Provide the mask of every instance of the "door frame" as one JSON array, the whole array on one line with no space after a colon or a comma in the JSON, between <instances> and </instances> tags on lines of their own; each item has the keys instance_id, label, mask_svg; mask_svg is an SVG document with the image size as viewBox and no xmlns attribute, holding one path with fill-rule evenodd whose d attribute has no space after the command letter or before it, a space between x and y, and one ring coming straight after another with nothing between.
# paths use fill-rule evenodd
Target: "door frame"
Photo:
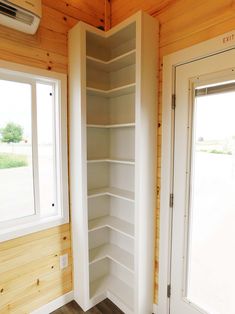
<instances>
[{"instance_id":1,"label":"door frame","mask_svg":"<svg viewBox=\"0 0 235 314\"><path fill-rule=\"evenodd\" d=\"M170 314L170 300L167 296L167 288L171 281L171 260L172 238L172 213L173 209L170 205L170 196L173 192L174 158L174 110L172 106L175 93L175 77L176 67L188 63L195 61L235 48L235 30L182 50L176 52L163 57L163 84L162 107L162 146L161 169L160 220L159 275L159 288L157 312L159 314Z\"/></svg>"}]
</instances>

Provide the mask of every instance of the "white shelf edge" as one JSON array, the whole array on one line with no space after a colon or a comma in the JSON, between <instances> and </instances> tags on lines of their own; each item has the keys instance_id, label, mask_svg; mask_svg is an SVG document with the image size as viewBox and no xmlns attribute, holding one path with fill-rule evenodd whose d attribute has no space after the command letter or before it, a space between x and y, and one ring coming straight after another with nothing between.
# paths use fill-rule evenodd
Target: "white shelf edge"
<instances>
[{"instance_id":1,"label":"white shelf edge","mask_svg":"<svg viewBox=\"0 0 235 314\"><path fill-rule=\"evenodd\" d=\"M120 265L129 271L129 272L134 273L134 256L116 245L112 244L105 244L98 247L89 250L89 263L90 265L95 263L106 258L108 258Z\"/></svg>"},{"instance_id":2,"label":"white shelf edge","mask_svg":"<svg viewBox=\"0 0 235 314\"><path fill-rule=\"evenodd\" d=\"M107 187L108 188L104 188L89 190L88 193L88 198L92 198L100 196L107 195L115 197L126 200L131 202L135 202L134 192L128 191L123 190L115 188L111 188Z\"/></svg>"},{"instance_id":3,"label":"white shelf edge","mask_svg":"<svg viewBox=\"0 0 235 314\"><path fill-rule=\"evenodd\" d=\"M87 55L86 58L88 60L96 62L105 65L103 66L107 66L128 56L136 53L136 49L135 49L128 51L129 52L123 54L108 61L104 61L100 59L93 57Z\"/></svg>"},{"instance_id":4,"label":"white shelf edge","mask_svg":"<svg viewBox=\"0 0 235 314\"><path fill-rule=\"evenodd\" d=\"M130 238L134 239L134 225L130 223L115 217L111 216L104 216L102 217L90 220L88 223L88 232L92 232L107 227L124 235Z\"/></svg>"},{"instance_id":5,"label":"white shelf edge","mask_svg":"<svg viewBox=\"0 0 235 314\"><path fill-rule=\"evenodd\" d=\"M124 160L120 159L108 158L102 158L98 159L93 159L87 160L88 165L90 163L99 163L103 162L114 163L122 164L131 165L135 165L135 161L133 160Z\"/></svg>"},{"instance_id":6,"label":"white shelf edge","mask_svg":"<svg viewBox=\"0 0 235 314\"><path fill-rule=\"evenodd\" d=\"M92 124L87 124L87 127L90 128L120 128L135 127L136 124L134 123L124 123L122 124L112 124L108 125Z\"/></svg>"},{"instance_id":7,"label":"white shelf edge","mask_svg":"<svg viewBox=\"0 0 235 314\"><path fill-rule=\"evenodd\" d=\"M123 91L124 92L127 91L128 93L135 92L132 89L136 87L136 83L131 83L122 86L107 90L100 89L87 86L86 89L88 93L90 92L96 94L101 94L108 97L108 96L112 96L112 94L116 94L121 95Z\"/></svg>"}]
</instances>

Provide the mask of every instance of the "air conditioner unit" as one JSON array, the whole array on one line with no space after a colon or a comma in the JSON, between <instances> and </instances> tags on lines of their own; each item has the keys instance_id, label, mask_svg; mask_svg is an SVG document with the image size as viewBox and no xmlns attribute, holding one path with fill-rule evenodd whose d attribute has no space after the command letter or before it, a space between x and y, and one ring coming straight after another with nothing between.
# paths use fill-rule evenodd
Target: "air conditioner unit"
<instances>
[{"instance_id":1,"label":"air conditioner unit","mask_svg":"<svg viewBox=\"0 0 235 314\"><path fill-rule=\"evenodd\" d=\"M42 13L41 0L0 0L0 24L29 34L35 34L39 25Z\"/></svg>"}]
</instances>

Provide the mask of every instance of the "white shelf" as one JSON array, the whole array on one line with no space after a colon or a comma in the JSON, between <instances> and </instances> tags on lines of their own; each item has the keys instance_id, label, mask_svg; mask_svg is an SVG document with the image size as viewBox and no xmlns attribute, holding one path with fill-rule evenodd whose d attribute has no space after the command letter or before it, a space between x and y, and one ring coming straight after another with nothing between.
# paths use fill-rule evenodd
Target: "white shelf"
<instances>
[{"instance_id":1,"label":"white shelf","mask_svg":"<svg viewBox=\"0 0 235 314\"><path fill-rule=\"evenodd\" d=\"M99 197L97 196L107 195L112 196L126 200L134 202L135 200L134 192L124 190L112 187L107 187L105 188L101 188L90 190L88 192L88 198Z\"/></svg>"},{"instance_id":2,"label":"white shelf","mask_svg":"<svg viewBox=\"0 0 235 314\"><path fill-rule=\"evenodd\" d=\"M113 260L115 262L126 268L128 270L132 272L134 272L134 256L126 251L115 245L111 244L106 244L90 250L89 253L89 258L90 264L94 263L101 260L105 258L109 258Z\"/></svg>"},{"instance_id":3,"label":"white shelf","mask_svg":"<svg viewBox=\"0 0 235 314\"><path fill-rule=\"evenodd\" d=\"M109 61L105 61L89 56L86 57L87 61L87 66L89 66L98 70L100 70L106 72L111 72L119 70L122 68L135 64L136 59L135 61L136 50L135 49L128 52Z\"/></svg>"},{"instance_id":4,"label":"white shelf","mask_svg":"<svg viewBox=\"0 0 235 314\"><path fill-rule=\"evenodd\" d=\"M106 297L116 304L125 314L148 313L152 307L153 293L152 279L153 273L153 239L155 200L155 170L156 154L153 144L156 136L156 73L158 57L155 50L157 33L156 20L141 11L121 25L105 33L85 24L81 26L76 26L69 31L70 103L70 186L72 217L74 264L73 276L75 302L87 305L87 310ZM142 270L135 265L141 264L143 257L145 262ZM138 164L139 155L145 162ZM145 272L143 277L138 271ZM145 119L136 119L136 115ZM84 152L87 157L84 164ZM138 295L146 296L138 299ZM83 207L83 211L76 210Z\"/></svg>"},{"instance_id":5,"label":"white shelf","mask_svg":"<svg viewBox=\"0 0 235 314\"><path fill-rule=\"evenodd\" d=\"M127 94L134 93L135 91L136 84L134 83L130 84L108 90L98 89L90 87L89 86L86 88L89 95L96 95L106 97L116 97Z\"/></svg>"},{"instance_id":6,"label":"white shelf","mask_svg":"<svg viewBox=\"0 0 235 314\"><path fill-rule=\"evenodd\" d=\"M120 128L135 127L135 123L126 123L124 124L112 124L108 125L94 124L87 124L87 127L92 128L108 128L106 129L113 128Z\"/></svg>"},{"instance_id":7,"label":"white shelf","mask_svg":"<svg viewBox=\"0 0 235 314\"><path fill-rule=\"evenodd\" d=\"M99 163L104 162L115 163L122 164L131 165L135 165L135 161L130 159L130 160L119 159L109 158L98 158L100 159L95 159L87 160L87 163Z\"/></svg>"},{"instance_id":8,"label":"white shelf","mask_svg":"<svg viewBox=\"0 0 235 314\"><path fill-rule=\"evenodd\" d=\"M134 225L118 218L111 216L105 216L103 217L97 218L89 221L88 224L89 232L101 229L101 228L108 227L129 237L134 238Z\"/></svg>"},{"instance_id":9,"label":"white shelf","mask_svg":"<svg viewBox=\"0 0 235 314\"><path fill-rule=\"evenodd\" d=\"M125 283L114 276L112 275L108 275L103 277L102 277L90 283L90 294L91 298L95 298L99 296L99 295L106 294L106 292L109 292L116 297L124 304L129 308L131 313L133 311L134 297L134 293L133 288L132 288Z\"/></svg>"}]
</instances>

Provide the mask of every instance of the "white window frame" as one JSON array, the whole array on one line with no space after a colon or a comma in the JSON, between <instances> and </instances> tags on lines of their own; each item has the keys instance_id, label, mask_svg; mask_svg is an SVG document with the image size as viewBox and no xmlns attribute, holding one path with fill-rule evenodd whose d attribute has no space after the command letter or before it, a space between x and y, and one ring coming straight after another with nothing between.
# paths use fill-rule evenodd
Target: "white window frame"
<instances>
[{"instance_id":1,"label":"white window frame","mask_svg":"<svg viewBox=\"0 0 235 314\"><path fill-rule=\"evenodd\" d=\"M155 313L164 314L168 314L170 309L170 300L167 296L167 287L171 280L171 265L172 221L172 209L169 205L169 197L173 190L172 173L173 175L173 158L174 124L174 112L172 109L172 96L175 92L175 70L177 66L219 53L235 47L235 30L203 42L168 55L163 58L163 75L162 118L162 149L161 182L161 193L160 197L161 201L160 210L160 234L159 257L159 289L158 304L156 307Z\"/></svg>"},{"instance_id":2,"label":"white window frame","mask_svg":"<svg viewBox=\"0 0 235 314\"><path fill-rule=\"evenodd\" d=\"M35 214L27 217L18 218L3 222L0 222L0 242L5 241L36 232L61 225L69 222L69 208L68 185L68 165L67 130L67 75L26 66L12 63L0 60L0 78L12 81L29 84L32 86L32 110L36 110L32 115L32 125L35 125L35 119L37 119L36 106L36 83L53 85L54 94L53 97L55 112L55 133L58 133L55 137L55 163L56 196L56 200L58 204L56 214L46 217L40 215L38 208L39 200L39 187L36 185L35 201ZM34 140L32 138L32 145L33 155L37 155L37 130L35 129L32 133ZM34 186L39 182L38 178L38 166L33 160L33 182Z\"/></svg>"}]
</instances>

